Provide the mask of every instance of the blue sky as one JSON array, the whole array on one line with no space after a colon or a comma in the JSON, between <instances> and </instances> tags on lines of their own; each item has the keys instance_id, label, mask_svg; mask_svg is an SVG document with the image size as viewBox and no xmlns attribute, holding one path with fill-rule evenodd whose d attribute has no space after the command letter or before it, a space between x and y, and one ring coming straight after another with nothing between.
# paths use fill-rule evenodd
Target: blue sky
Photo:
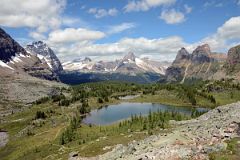
<instances>
[{"instance_id":1,"label":"blue sky","mask_svg":"<svg viewBox=\"0 0 240 160\"><path fill-rule=\"evenodd\" d=\"M51 46L62 61L88 56L97 60L104 59L109 60L115 58L119 58L128 52L133 51L138 57L147 57L162 60L173 60L179 48L186 47L190 52L197 46L208 42L213 51L225 52L231 47L240 43L240 0L13 0L13 4L6 0L1 0L0 13L0 26L6 30L10 35L23 45L36 40L42 40Z\"/></svg>"}]
</instances>

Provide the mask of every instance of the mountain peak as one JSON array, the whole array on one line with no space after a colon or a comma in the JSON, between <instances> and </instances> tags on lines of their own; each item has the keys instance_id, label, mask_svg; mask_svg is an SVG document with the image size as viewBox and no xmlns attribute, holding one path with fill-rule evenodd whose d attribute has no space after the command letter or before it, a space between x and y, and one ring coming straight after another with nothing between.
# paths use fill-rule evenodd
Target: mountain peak
<instances>
[{"instance_id":1,"label":"mountain peak","mask_svg":"<svg viewBox=\"0 0 240 160\"><path fill-rule=\"evenodd\" d=\"M135 61L136 57L134 53L133 52L129 52L128 54L124 56L123 60L126 61L130 60Z\"/></svg>"},{"instance_id":2,"label":"mountain peak","mask_svg":"<svg viewBox=\"0 0 240 160\"><path fill-rule=\"evenodd\" d=\"M86 63L93 62L91 61L93 60L88 57L84 57L86 58L81 57L81 58L76 59L71 62L75 62L73 63L77 62L78 63L79 62Z\"/></svg>"},{"instance_id":3,"label":"mountain peak","mask_svg":"<svg viewBox=\"0 0 240 160\"><path fill-rule=\"evenodd\" d=\"M35 41L30 44L28 44L26 48L28 49L29 48L42 49L44 49L45 47L45 49L49 48L46 43L45 43L42 41Z\"/></svg>"},{"instance_id":4,"label":"mountain peak","mask_svg":"<svg viewBox=\"0 0 240 160\"><path fill-rule=\"evenodd\" d=\"M20 53L24 55L27 55L27 53L24 48L19 45L15 40L11 38L11 36L6 33L1 27L0 30L0 47L1 45L0 50L0 60L2 60L4 62L9 62L13 56L17 55L15 54L20 54Z\"/></svg>"},{"instance_id":5,"label":"mountain peak","mask_svg":"<svg viewBox=\"0 0 240 160\"><path fill-rule=\"evenodd\" d=\"M182 61L182 60L186 59L187 61L190 57L190 55L188 51L183 47L178 51L178 52L176 57L173 63L176 64L177 63L181 63Z\"/></svg>"},{"instance_id":6,"label":"mountain peak","mask_svg":"<svg viewBox=\"0 0 240 160\"><path fill-rule=\"evenodd\" d=\"M178 51L178 54L176 55L183 56L189 56L190 55L188 51L183 47Z\"/></svg>"},{"instance_id":7,"label":"mountain peak","mask_svg":"<svg viewBox=\"0 0 240 160\"><path fill-rule=\"evenodd\" d=\"M199 46L193 51L193 54L205 54L210 55L211 54L211 50L209 45L208 44L204 44Z\"/></svg>"},{"instance_id":8,"label":"mountain peak","mask_svg":"<svg viewBox=\"0 0 240 160\"><path fill-rule=\"evenodd\" d=\"M240 65L240 45L236 45L238 46L232 47L230 50L229 48L228 55L226 63L226 67L228 67L230 72L232 72L238 70L238 69Z\"/></svg>"},{"instance_id":9,"label":"mountain peak","mask_svg":"<svg viewBox=\"0 0 240 160\"><path fill-rule=\"evenodd\" d=\"M200 63L209 62L211 61L211 50L209 45L208 44L204 44L204 45L199 46L193 51L192 56L192 62L196 63Z\"/></svg>"},{"instance_id":10,"label":"mountain peak","mask_svg":"<svg viewBox=\"0 0 240 160\"><path fill-rule=\"evenodd\" d=\"M34 41L36 42L31 42L33 43L26 46L26 50L31 53L34 54L40 59L45 61L51 69L53 71L57 73L63 70L63 68L60 61L59 60L52 49L45 43L41 41Z\"/></svg>"},{"instance_id":11,"label":"mountain peak","mask_svg":"<svg viewBox=\"0 0 240 160\"><path fill-rule=\"evenodd\" d=\"M38 46L46 45L47 44L42 41L35 41L31 44Z\"/></svg>"},{"instance_id":12,"label":"mountain peak","mask_svg":"<svg viewBox=\"0 0 240 160\"><path fill-rule=\"evenodd\" d=\"M86 57L82 60L85 62L91 62L92 60L88 57Z\"/></svg>"}]
</instances>

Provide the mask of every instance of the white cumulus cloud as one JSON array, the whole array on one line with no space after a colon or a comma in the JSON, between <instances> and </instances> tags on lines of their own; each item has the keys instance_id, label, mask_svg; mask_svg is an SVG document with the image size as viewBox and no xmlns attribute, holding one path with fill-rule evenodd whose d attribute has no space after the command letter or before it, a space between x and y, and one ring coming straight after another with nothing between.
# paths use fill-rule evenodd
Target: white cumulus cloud
<instances>
[{"instance_id":1,"label":"white cumulus cloud","mask_svg":"<svg viewBox=\"0 0 240 160\"><path fill-rule=\"evenodd\" d=\"M39 40L45 40L46 39L45 35L37 32L30 32L29 35L31 37L34 39Z\"/></svg>"},{"instance_id":2,"label":"white cumulus cloud","mask_svg":"<svg viewBox=\"0 0 240 160\"><path fill-rule=\"evenodd\" d=\"M85 41L92 41L100 39L104 37L105 37L105 33L98 31L85 29L83 28L74 29L76 28L66 28L63 30L56 30L50 33L48 41L51 43L56 43L54 44L61 43L69 43Z\"/></svg>"},{"instance_id":3,"label":"white cumulus cloud","mask_svg":"<svg viewBox=\"0 0 240 160\"><path fill-rule=\"evenodd\" d=\"M124 38L114 43L99 44L95 44L92 42L82 42L63 45L60 47L56 47L58 55L63 61L65 60L69 60L68 57L71 57L71 59L80 57L89 56L97 57L101 58L104 57L106 61L107 60L111 60L114 56L116 58L120 58L124 55L129 52L133 52L138 56L140 57L144 55L150 55L154 56L155 59L163 60L173 60L179 48L180 48L187 45L183 40L182 38L177 36L172 36L174 37L170 37L155 39L148 39L143 37L139 38ZM163 59L163 57L166 57L166 59Z\"/></svg>"},{"instance_id":4,"label":"white cumulus cloud","mask_svg":"<svg viewBox=\"0 0 240 160\"><path fill-rule=\"evenodd\" d=\"M187 4L184 5L185 11L187 14L192 12L192 7L188 6Z\"/></svg>"},{"instance_id":5,"label":"white cumulus cloud","mask_svg":"<svg viewBox=\"0 0 240 160\"><path fill-rule=\"evenodd\" d=\"M153 57L157 60L166 60L170 61L174 59L178 50L182 47L187 48L190 52L199 45L205 43L209 44L213 51L224 51L237 44L235 43L240 42L240 16L238 17L233 17L228 20L221 26L211 35L202 39L197 42L190 44L184 41L184 39L178 36L172 36L163 38L149 39L144 37L136 38L124 38L117 41L113 43L97 44L94 42L94 38L92 39L80 39L85 41L80 41L77 39L72 39L70 44L66 42L59 47L55 47L58 55L63 61L71 57L71 59L81 57L87 56L98 57L98 59L112 60L112 58L121 58L125 54L129 52L134 52L137 56L142 57L148 55L148 57Z\"/></svg>"},{"instance_id":6,"label":"white cumulus cloud","mask_svg":"<svg viewBox=\"0 0 240 160\"><path fill-rule=\"evenodd\" d=\"M124 11L126 12L139 11L146 11L150 9L151 8L162 6L165 6L174 4L177 1L175 0L132 0L130 1L129 1L127 5L124 7Z\"/></svg>"},{"instance_id":7,"label":"white cumulus cloud","mask_svg":"<svg viewBox=\"0 0 240 160\"><path fill-rule=\"evenodd\" d=\"M11 27L26 27L35 28L40 32L46 32L49 28L54 29L58 27L61 23L61 21L59 16L65 7L66 5L66 0L10 0L12 1L6 0L1 0L0 9L0 23L2 26Z\"/></svg>"},{"instance_id":8,"label":"white cumulus cloud","mask_svg":"<svg viewBox=\"0 0 240 160\"><path fill-rule=\"evenodd\" d=\"M168 24L176 24L181 23L185 21L185 17L184 13L174 10L176 9L173 9L169 10L164 10L162 11L160 16L159 18L163 20Z\"/></svg>"},{"instance_id":9,"label":"white cumulus cloud","mask_svg":"<svg viewBox=\"0 0 240 160\"><path fill-rule=\"evenodd\" d=\"M94 18L102 18L108 16L116 16L118 14L118 10L116 8L112 8L108 10L105 9L91 8L88 10L88 13L92 14L96 17Z\"/></svg>"},{"instance_id":10,"label":"white cumulus cloud","mask_svg":"<svg viewBox=\"0 0 240 160\"><path fill-rule=\"evenodd\" d=\"M123 24L115 25L108 27L108 29L107 33L110 34L114 34L122 32L126 30L128 30L136 27L136 24L134 23L121 23Z\"/></svg>"},{"instance_id":11,"label":"white cumulus cloud","mask_svg":"<svg viewBox=\"0 0 240 160\"><path fill-rule=\"evenodd\" d=\"M237 42L236 41L240 42L240 16L236 17L233 17L228 20L221 26L217 29L217 32L205 38L200 42L202 42L210 44L211 47L216 50L226 49L236 44L233 41Z\"/></svg>"}]
</instances>

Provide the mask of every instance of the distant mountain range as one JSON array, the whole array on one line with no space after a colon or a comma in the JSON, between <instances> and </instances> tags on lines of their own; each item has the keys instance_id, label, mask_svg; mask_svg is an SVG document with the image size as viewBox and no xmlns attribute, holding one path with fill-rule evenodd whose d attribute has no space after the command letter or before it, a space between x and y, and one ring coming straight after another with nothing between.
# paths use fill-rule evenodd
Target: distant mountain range
<instances>
[{"instance_id":1,"label":"distant mountain range","mask_svg":"<svg viewBox=\"0 0 240 160\"><path fill-rule=\"evenodd\" d=\"M187 81L217 79L228 78L240 80L240 45L232 48L229 50L228 54L218 53L212 52L209 45L205 44L197 47L191 54L183 47L179 50L175 59L172 63L154 61L147 58L137 58L134 53L131 52L127 54L121 59L113 61L94 61L87 57L61 63L52 49L45 44L44 42L38 41L28 45L24 48L8 35L4 30L0 28L0 72L1 76L7 76L19 74L23 74L50 80L60 80L65 83L76 84L84 82L101 81L110 80L135 82L142 83L150 83L159 81L162 82L178 82L183 83Z\"/></svg>"},{"instance_id":2,"label":"distant mountain range","mask_svg":"<svg viewBox=\"0 0 240 160\"><path fill-rule=\"evenodd\" d=\"M202 80L210 80L229 79L240 80L240 45L234 47L229 50L227 55L222 53L213 53L210 48L209 44L205 44L197 47L191 54L184 48L180 49L175 59L170 67L166 71L165 77L165 81L170 82L179 82L183 83L187 81Z\"/></svg>"},{"instance_id":3,"label":"distant mountain range","mask_svg":"<svg viewBox=\"0 0 240 160\"><path fill-rule=\"evenodd\" d=\"M82 59L79 59L63 63L63 67L65 71L72 71L87 72L108 73L118 73L134 75L141 73L154 73L162 75L164 75L166 70L170 64L169 62L163 62L153 61L146 58L141 59L135 56L134 53L130 52L121 59L118 60L105 62L106 61L99 61L95 62L91 60L91 59L87 57Z\"/></svg>"},{"instance_id":4,"label":"distant mountain range","mask_svg":"<svg viewBox=\"0 0 240 160\"><path fill-rule=\"evenodd\" d=\"M145 58L139 58L134 55L135 54L131 52L127 54L122 58L114 61L92 61L90 58L86 57L82 59L79 59L63 63L64 72L60 75L60 80L65 83L70 84L77 84L86 82L107 81L122 81L126 82L145 83L150 83L157 82L163 78L166 70L170 64L169 62L163 62L153 61L149 59Z\"/></svg>"},{"instance_id":5,"label":"distant mountain range","mask_svg":"<svg viewBox=\"0 0 240 160\"><path fill-rule=\"evenodd\" d=\"M150 60L146 58L141 59L136 57L133 53L129 53L121 59L110 62L100 61L95 62L87 57L82 59L74 60L70 62L66 62L62 65L52 49L45 44L44 42L38 41L28 45L24 48L21 46L2 29L0 29L0 71L1 75L9 76L19 74L29 75L40 78L50 80L62 80L64 83L75 84L86 82L109 80L118 81L124 81L142 83L148 83L157 82L164 74L166 70L170 63L166 62L159 62Z\"/></svg>"}]
</instances>

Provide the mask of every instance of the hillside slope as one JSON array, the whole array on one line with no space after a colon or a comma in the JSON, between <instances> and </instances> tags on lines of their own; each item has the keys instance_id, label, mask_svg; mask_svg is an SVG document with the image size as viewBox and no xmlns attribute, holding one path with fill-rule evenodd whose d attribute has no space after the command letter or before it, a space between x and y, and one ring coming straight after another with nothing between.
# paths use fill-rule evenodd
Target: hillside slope
<instances>
[{"instance_id":1,"label":"hillside slope","mask_svg":"<svg viewBox=\"0 0 240 160\"><path fill-rule=\"evenodd\" d=\"M19 44L8 34L4 30L0 28L0 109L2 110L4 108L9 109L13 106L12 103L16 103L25 104L31 103L40 98L46 96L58 93L56 87L66 86L60 83L48 81L42 79L56 80L56 77L51 69L48 65L46 61L45 62L40 60L37 55L28 52Z\"/></svg>"}]
</instances>

